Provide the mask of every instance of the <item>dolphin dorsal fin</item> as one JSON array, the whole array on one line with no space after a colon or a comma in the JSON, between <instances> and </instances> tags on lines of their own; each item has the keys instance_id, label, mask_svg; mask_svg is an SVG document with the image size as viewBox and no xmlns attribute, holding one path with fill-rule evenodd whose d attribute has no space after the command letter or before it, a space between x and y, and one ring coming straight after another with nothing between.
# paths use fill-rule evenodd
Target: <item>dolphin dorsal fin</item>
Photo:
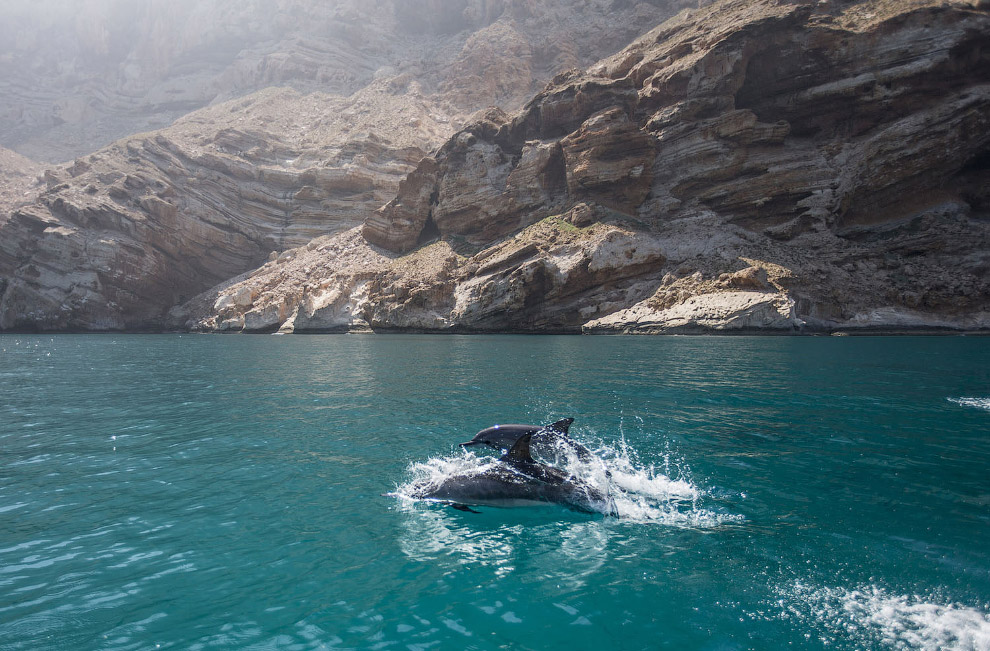
<instances>
[{"instance_id":1,"label":"dolphin dorsal fin","mask_svg":"<svg viewBox=\"0 0 990 651\"><path fill-rule=\"evenodd\" d=\"M530 443L533 432L527 432L516 441L508 452L503 456L501 460L510 462L525 463L534 463L530 450Z\"/></svg>"},{"instance_id":2,"label":"dolphin dorsal fin","mask_svg":"<svg viewBox=\"0 0 990 651\"><path fill-rule=\"evenodd\" d=\"M545 429L549 429L566 434L569 434L569 427L573 422L575 418L564 418L553 423L549 425L547 425Z\"/></svg>"}]
</instances>

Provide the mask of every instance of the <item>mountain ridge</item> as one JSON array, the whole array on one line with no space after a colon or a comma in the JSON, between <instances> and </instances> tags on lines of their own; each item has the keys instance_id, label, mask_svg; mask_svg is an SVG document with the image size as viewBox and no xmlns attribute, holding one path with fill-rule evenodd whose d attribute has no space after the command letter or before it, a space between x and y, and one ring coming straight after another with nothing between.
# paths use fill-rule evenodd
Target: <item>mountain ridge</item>
<instances>
[{"instance_id":1,"label":"mountain ridge","mask_svg":"<svg viewBox=\"0 0 990 651\"><path fill-rule=\"evenodd\" d=\"M988 18L985 3L797 2L727 0L677 16L589 70L561 75L516 114L491 111L460 131L404 180L395 199L367 219L359 239L355 231L272 262L238 284L212 291L172 315L177 326L203 330L288 331L392 330L635 333L771 332L981 331L990 327L990 223L986 198L990 113ZM418 274L410 264L429 240L433 264ZM349 251L346 264L312 251ZM243 302L225 300L237 291Z\"/></svg>"},{"instance_id":2,"label":"mountain ridge","mask_svg":"<svg viewBox=\"0 0 990 651\"><path fill-rule=\"evenodd\" d=\"M194 116L156 135L128 140L121 155L137 166L158 160L158 172L112 179L107 190L85 176L104 173L85 160L49 175L46 199L15 211L0 242L0 275L7 275L0 305L0 328L322 332L348 331L677 333L919 330L976 331L990 329L990 204L985 189L990 186L990 29L986 2L725 0L683 11L587 69L563 72L518 110L487 109L466 120L456 92L431 96L413 75L384 76L358 92L389 98L373 119L392 126L307 150L300 126L258 109L248 111L264 130L215 128L178 144L168 135L195 122ZM467 37L456 65L488 60L492 42L516 44L494 70L481 94L521 99L524 86L505 86L524 69L536 46L514 22L534 7L512 2L512 20L488 22L496 38ZM107 260L75 279L61 262L74 251L81 260ZM390 146L391 140L427 124L433 127L409 148ZM191 169L189 160L201 170L180 183L159 171ZM128 242L130 224L155 223L159 228ZM305 96L341 115L349 109L325 96ZM375 104L355 102L345 127ZM219 285L181 304L210 278ZM196 196L211 198L183 223ZM80 199L88 188L105 210ZM176 279L174 261L193 273ZM196 195L196 182L217 188ZM629 16L656 9L637 4ZM236 197L232 211L217 208ZM178 224L190 230L171 239Z\"/></svg>"},{"instance_id":3,"label":"mountain ridge","mask_svg":"<svg viewBox=\"0 0 990 651\"><path fill-rule=\"evenodd\" d=\"M371 4L343 0L330 4L301 0L247 4L236 10L229 29L279 30L292 36L284 51L267 52L258 66L243 70L241 85L266 84L311 70L305 90L268 88L201 108L156 131L129 135L95 152L46 170L33 198L16 202L0 232L0 330L161 330L169 309L208 287L256 267L272 255L326 233L337 233L356 225L395 194L400 180L430 151L441 145L472 113L492 101L517 102L552 69L582 62L612 42L639 33L644 15L664 16L681 2L634 3L592 0L572 9L568 3L515 0L434 0L430 14L410 13L408 5L384 0ZM179 54L164 51L148 62L194 56L182 49L213 37L190 16L209 24L231 2L219 0L205 3L150 3L142 11L163 11L165 19L146 47L166 47L170 35L179 34ZM504 51L488 44L490 32L509 36L520 47ZM273 10L283 23L259 27L256 11ZM457 80L499 79L492 87L464 89ZM255 60L257 51L226 49L219 54ZM202 73L178 66L178 81ZM124 68L137 55L125 48ZM115 7L119 0L100 0L97 4ZM162 84L181 83L166 76ZM266 40L258 48L275 48Z\"/></svg>"}]
</instances>

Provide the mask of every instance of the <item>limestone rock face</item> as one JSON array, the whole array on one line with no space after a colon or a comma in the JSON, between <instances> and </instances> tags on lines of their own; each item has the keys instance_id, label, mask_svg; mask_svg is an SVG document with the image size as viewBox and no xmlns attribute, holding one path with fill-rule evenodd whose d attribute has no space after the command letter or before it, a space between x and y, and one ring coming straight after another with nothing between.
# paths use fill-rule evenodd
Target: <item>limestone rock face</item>
<instances>
[{"instance_id":1,"label":"limestone rock face","mask_svg":"<svg viewBox=\"0 0 990 651\"><path fill-rule=\"evenodd\" d=\"M183 114L209 104L271 86L297 84L300 89L350 94L368 82L383 60L375 61L357 52L366 43L385 45L387 31L381 28L383 21L362 20L370 12L388 13L387 3L342 1L327 4L290 0L277 3L223 0L153 0L137 3L115 0L94 0L84 3L6 3L0 23L0 83L0 142L40 160L61 161L87 154L122 136L165 126Z\"/></svg>"},{"instance_id":2,"label":"limestone rock face","mask_svg":"<svg viewBox=\"0 0 990 651\"><path fill-rule=\"evenodd\" d=\"M655 156L652 139L629 120L625 112L620 109L612 108L596 114L584 122L578 130L565 137L561 142L564 154L568 195L577 199L592 200L628 214L634 214L649 193L652 180L652 169Z\"/></svg>"},{"instance_id":3,"label":"limestone rock face","mask_svg":"<svg viewBox=\"0 0 990 651\"><path fill-rule=\"evenodd\" d=\"M865 0L854 2L726 0L681 14L586 71L562 74L515 115L485 117L462 129L424 165L435 171L437 192L416 229L386 243L365 227L368 239L396 251L412 250L429 231L469 256L552 214L566 214L579 225L618 219L637 224L662 252L651 272L652 294L643 304L595 305L604 315L585 321L589 331L657 332L735 328L808 331L883 327L886 314L891 328L985 329L990 302L990 57L990 16L985 3ZM502 323L512 329L515 312L539 295L547 311L557 308L549 291L521 294L512 276L468 301L500 306ZM538 289L546 273L534 257L517 277Z\"/></svg>"},{"instance_id":4,"label":"limestone rock face","mask_svg":"<svg viewBox=\"0 0 990 651\"><path fill-rule=\"evenodd\" d=\"M508 19L499 21L471 35L467 40L460 54L451 67L441 87L445 91L460 90L449 94L454 102L465 107L493 105L498 106L519 106L532 95L532 82L541 75L532 69L534 54L529 40L519 33L514 21Z\"/></svg>"},{"instance_id":5,"label":"limestone rock face","mask_svg":"<svg viewBox=\"0 0 990 651\"><path fill-rule=\"evenodd\" d=\"M338 115L361 106L365 118L387 126L397 113L410 110L409 103L383 90L365 89L363 98L343 100L325 96L301 96L292 91L272 91L195 113L166 130L121 141L94 154L45 173L46 187L30 204L15 210L0 228L0 275L5 286L0 296L0 329L56 330L161 329L168 310L208 287L261 264L270 253L301 245L322 234L340 232L361 223L367 213L394 196L401 176L411 170L434 138L447 127L420 108L420 129L391 140L360 129L360 121L344 130L322 113L330 105ZM216 115L238 114L238 128L230 127ZM279 111L288 104L300 111L287 117ZM300 130L312 135L313 141L292 135Z\"/></svg>"},{"instance_id":6,"label":"limestone rock face","mask_svg":"<svg viewBox=\"0 0 990 651\"><path fill-rule=\"evenodd\" d=\"M419 77L409 68L384 72L359 101L334 105L324 113L349 145L308 144L301 122L279 122L284 112L266 112L265 142L236 125L220 150L164 133L174 147L145 136L125 156L158 169L134 174L87 158L45 174L50 187L38 201L15 212L0 234L1 327L91 327L95 323L167 323L170 327L225 331L326 331L807 332L919 328L961 330L990 328L990 13L985 3L968 0L723 0L682 12L588 69L562 72L520 108L486 109L455 128L466 111L450 85L458 76L489 79L475 97L515 98L549 62L580 61L581 49L534 39L539 27L561 20L580 34L595 28L602 2L574 3L590 13L565 19L564 3L455 1L436 14L409 20L400 33L462 34L446 44L444 64ZM363 209L364 225L319 238L173 308L211 278L229 278L273 250L304 243L324 201L342 214L388 184L374 182L392 160L404 161L392 181L395 194ZM364 140L351 125L388 97L395 108L370 113L388 124ZM671 6L614 3L615 16L661 14ZM490 33L497 47L459 31L465 24ZM197 209L203 198L236 205L236 210ZM209 169L188 179L186 158ZM417 141L398 140L410 127L424 130ZM433 151L419 162L395 152ZM322 161L347 170L319 176ZM85 263L66 266L74 251Z\"/></svg>"},{"instance_id":7,"label":"limestone rock face","mask_svg":"<svg viewBox=\"0 0 990 651\"><path fill-rule=\"evenodd\" d=\"M586 333L660 334L682 334L712 332L794 332L803 324L793 315L793 302L785 295L769 292L745 291L729 291L691 297L685 301L659 311L647 301L605 317L588 322L583 329Z\"/></svg>"},{"instance_id":8,"label":"limestone rock face","mask_svg":"<svg viewBox=\"0 0 990 651\"><path fill-rule=\"evenodd\" d=\"M366 219L363 229L366 239L392 251L405 252L413 248L423 235L430 236L426 225L431 218L431 206L437 191L437 165L433 158L424 158L420 165L399 183L399 198L394 199Z\"/></svg>"},{"instance_id":9,"label":"limestone rock face","mask_svg":"<svg viewBox=\"0 0 990 651\"><path fill-rule=\"evenodd\" d=\"M22 204L30 202L34 196L33 189L40 185L40 178L45 170L43 166L15 152L0 147L0 226L8 217L10 211Z\"/></svg>"},{"instance_id":10,"label":"limestone rock face","mask_svg":"<svg viewBox=\"0 0 990 651\"><path fill-rule=\"evenodd\" d=\"M83 5L66 2L54 13L25 2L0 11L0 110L0 141L46 160L75 160L29 171L21 157L16 184L5 154L0 180L0 329L47 330L162 329L170 309L209 287L257 267L269 257L328 234L344 232L366 221L369 238L393 250L407 250L431 238L437 223L463 223L475 214L451 177L440 177L423 156L441 146L470 115L496 101L513 111L566 62L585 66L641 33L646 15L655 23L685 4L687 0L616 6L611 0L531 2L444 0L430 3L432 14L404 0L333 0L125 2L121 0L94 0ZM510 194L522 206L541 205L554 193L530 178L529 170L553 169L554 183L563 183L560 147L532 144ZM476 185L508 170L497 150L479 143L451 149L468 162L461 174ZM269 320L286 318L283 306L249 306L237 301L216 304L218 311L245 311L224 328L264 329ZM92 144L163 125L198 106L166 128L124 138L90 154ZM431 212L431 203L442 193L445 207ZM493 108L496 122L507 117Z\"/></svg>"},{"instance_id":11,"label":"limestone rock face","mask_svg":"<svg viewBox=\"0 0 990 651\"><path fill-rule=\"evenodd\" d=\"M648 232L619 223L598 223L585 228L575 228L565 215L544 220L469 257L458 254L448 242L438 241L400 257L385 254L362 237L359 229L318 239L232 283L225 283L172 310L171 325L176 328L213 331L281 332L326 332L410 330L426 332L520 331L527 332L575 332L594 315L648 298L654 286L641 278L666 261L660 244Z\"/></svg>"},{"instance_id":12,"label":"limestone rock face","mask_svg":"<svg viewBox=\"0 0 990 651\"><path fill-rule=\"evenodd\" d=\"M513 118L498 110L490 110L456 135L433 156L420 164L423 169L436 170L436 194L429 211L429 224L440 236L478 248L564 208L576 199L588 199L623 212L634 212L649 191L654 154L651 139L630 121L625 109L635 103L636 94L626 82L606 85L580 84L577 90L549 88ZM377 219L365 233L371 242L399 251L407 251L422 239L421 234L410 230L402 241L386 242L375 231L384 227ZM575 131L560 138L565 124ZM396 202L407 203L401 191Z\"/></svg>"},{"instance_id":13,"label":"limestone rock face","mask_svg":"<svg viewBox=\"0 0 990 651\"><path fill-rule=\"evenodd\" d=\"M620 49L650 26L696 0L656 0L652 3L618 3L611 0L566 1L440 0L125 0L52 0L44 2L6 2L0 10L0 144L41 162L62 162L86 155L122 137L161 128L194 110L271 87L290 87L302 93L318 92L349 96L378 78L409 75L431 90L438 88L447 111L469 113L493 104L514 109L560 70L589 64Z\"/></svg>"}]
</instances>

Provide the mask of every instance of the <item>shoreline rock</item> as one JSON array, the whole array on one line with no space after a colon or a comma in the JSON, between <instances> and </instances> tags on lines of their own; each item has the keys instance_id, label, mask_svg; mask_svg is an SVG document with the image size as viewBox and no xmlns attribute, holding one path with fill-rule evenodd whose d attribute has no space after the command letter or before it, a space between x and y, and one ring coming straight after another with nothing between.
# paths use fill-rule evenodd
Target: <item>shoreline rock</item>
<instances>
[{"instance_id":1,"label":"shoreline rock","mask_svg":"<svg viewBox=\"0 0 990 651\"><path fill-rule=\"evenodd\" d=\"M202 331L300 332L309 331L791 333L986 330L990 288L990 10L967 0L817 2L813 0L720 0L711 5L684 11L590 68L562 73L517 111L483 110L419 163L411 164L393 199L353 228L280 253L257 269L188 300L171 280L151 289L166 294L153 317L170 327ZM22 239L0 239L0 264L10 250L19 270L0 301L0 314L39 314L39 328L78 323L53 319L66 292L95 323L117 327L121 315L139 311L124 283L105 301L117 267L136 273L172 260L157 257L162 239L151 256L131 253L147 240L147 222L166 223L183 214L179 193L137 173L107 179L114 190L82 202L64 194L98 171L98 161L86 161L51 174L48 200L14 213ZM264 234L223 231L241 215L209 213L195 226L246 239L215 248L219 256L266 255ZM296 189L291 171L272 169L263 174L274 205L287 210L318 195L316 181ZM78 278L59 272L58 261L75 251L94 261ZM117 206L134 192L142 211L134 220ZM229 167L227 179L250 174L221 155L211 154ZM521 53L514 31L503 25L498 37ZM152 139L166 162L180 154ZM23 255L40 236L45 254ZM85 252L76 244L83 229L87 234Z\"/></svg>"},{"instance_id":2,"label":"shoreline rock","mask_svg":"<svg viewBox=\"0 0 990 651\"><path fill-rule=\"evenodd\" d=\"M0 70L10 82L0 104L0 142L58 161L71 151L75 159L38 172L45 180L24 200L16 197L8 220L0 168L0 331L32 328L46 331L162 329L170 310L199 293L320 236L349 230L397 195L400 183L428 152L438 149L474 113L498 101L513 111L559 70L592 63L693 0L629 3L595 0L575 5L559 0L537 3L491 2L481 10L475 3L431 2L423 12L397 0L369 4L347 0L329 6L315 0L294 0L284 5L191 2L134 7L125 21L112 0L94 0L86 5L87 21L75 21L72 7L54 17L28 4L11 10L8 28L20 34L0 45ZM279 308L265 306L248 316L242 327L265 328ZM214 54L199 65L169 65L206 50ZM107 142L120 135L124 138L86 155L86 142ZM414 246L430 240L418 228ZM211 25L224 25L225 37L211 31ZM53 41L41 50L42 33ZM158 126L157 132L124 135Z\"/></svg>"}]
</instances>

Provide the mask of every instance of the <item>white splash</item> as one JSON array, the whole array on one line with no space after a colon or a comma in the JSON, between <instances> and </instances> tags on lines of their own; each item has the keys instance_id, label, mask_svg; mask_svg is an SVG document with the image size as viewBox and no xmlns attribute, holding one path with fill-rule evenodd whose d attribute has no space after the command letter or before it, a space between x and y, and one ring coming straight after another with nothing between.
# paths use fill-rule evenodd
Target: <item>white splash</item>
<instances>
[{"instance_id":1,"label":"white splash","mask_svg":"<svg viewBox=\"0 0 990 651\"><path fill-rule=\"evenodd\" d=\"M427 489L438 486L447 478L458 475L470 475L482 473L494 466L496 462L496 458L470 454L466 452L446 457L432 457L422 462L415 462L409 467L410 481L396 488L393 494L400 497L408 498Z\"/></svg>"},{"instance_id":2,"label":"white splash","mask_svg":"<svg viewBox=\"0 0 990 651\"><path fill-rule=\"evenodd\" d=\"M640 523L695 528L710 528L743 520L741 515L716 512L700 505L707 495L691 481L690 472L683 464L672 462L673 456L668 450L659 463L644 464L639 461L637 452L624 441L616 445L605 445L593 450L593 459L581 461L572 449L562 446L539 458L550 463L611 498L620 520ZM466 475L484 472L497 463L496 456L464 451L447 457L435 457L409 466L410 481L396 488L394 496L407 498L454 475Z\"/></svg>"},{"instance_id":3,"label":"white splash","mask_svg":"<svg viewBox=\"0 0 990 651\"><path fill-rule=\"evenodd\" d=\"M955 398L951 397L946 399L961 406L979 408L979 409L990 410L990 397L984 397L980 398L976 397L961 397Z\"/></svg>"},{"instance_id":4,"label":"white splash","mask_svg":"<svg viewBox=\"0 0 990 651\"><path fill-rule=\"evenodd\" d=\"M851 589L807 586L799 581L779 591L782 619L815 620L828 632L822 639L851 640L863 648L881 648L901 651L990 651L990 616L987 611L956 603L940 603L935 599L914 595L896 595L872 584Z\"/></svg>"}]
</instances>

